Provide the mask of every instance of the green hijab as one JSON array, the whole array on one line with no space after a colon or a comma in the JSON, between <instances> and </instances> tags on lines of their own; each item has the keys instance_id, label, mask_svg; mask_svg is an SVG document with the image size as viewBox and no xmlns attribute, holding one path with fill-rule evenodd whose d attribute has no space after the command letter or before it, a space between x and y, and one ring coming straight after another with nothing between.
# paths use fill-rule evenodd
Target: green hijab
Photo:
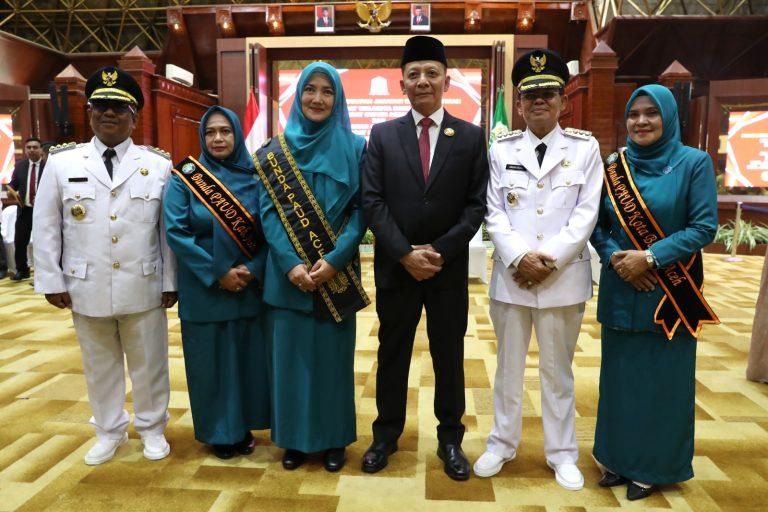
<instances>
[{"instance_id":1,"label":"green hijab","mask_svg":"<svg viewBox=\"0 0 768 512\"><path fill-rule=\"evenodd\" d=\"M330 185L334 190L325 199L325 204L321 205L330 219L335 218L360 188L360 161L365 144L365 138L352 133L350 118L340 77L336 69L330 65L323 62L315 62L304 68L299 79L294 100L284 134L296 162L302 172L322 174L333 180ZM315 73L320 73L331 82L334 92L334 103L330 117L319 123L307 119L302 110L301 101L302 91L311 78Z\"/></svg>"},{"instance_id":2,"label":"green hijab","mask_svg":"<svg viewBox=\"0 0 768 512\"><path fill-rule=\"evenodd\" d=\"M631 96L625 108L625 121L634 102L641 95L648 96L659 110L662 118L662 136L652 144L645 146L641 146L628 137L625 155L632 169L649 174L665 174L670 172L684 159L687 152L681 140L677 102L672 93L664 86L656 84L650 84L636 89Z\"/></svg>"}]
</instances>

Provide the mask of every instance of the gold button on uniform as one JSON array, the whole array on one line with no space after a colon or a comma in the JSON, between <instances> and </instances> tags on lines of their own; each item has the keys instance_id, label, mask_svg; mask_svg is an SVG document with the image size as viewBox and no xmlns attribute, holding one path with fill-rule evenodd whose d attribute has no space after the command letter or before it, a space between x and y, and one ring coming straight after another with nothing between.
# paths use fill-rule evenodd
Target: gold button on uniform
<instances>
[{"instance_id":1,"label":"gold button on uniform","mask_svg":"<svg viewBox=\"0 0 768 512\"><path fill-rule=\"evenodd\" d=\"M110 194L112 198L116 197L117 193L117 192L113 190Z\"/></svg>"},{"instance_id":2,"label":"gold button on uniform","mask_svg":"<svg viewBox=\"0 0 768 512\"><path fill-rule=\"evenodd\" d=\"M544 211L543 208L538 208L537 210L537 214L540 215L542 215Z\"/></svg>"},{"instance_id":3,"label":"gold button on uniform","mask_svg":"<svg viewBox=\"0 0 768 512\"><path fill-rule=\"evenodd\" d=\"M112 214L111 216L110 214L110 219L113 221L115 221L117 218L116 214Z\"/></svg>"},{"instance_id":4,"label":"gold button on uniform","mask_svg":"<svg viewBox=\"0 0 768 512\"><path fill-rule=\"evenodd\" d=\"M118 243L119 239L118 236L113 236L112 239L112 243L114 244Z\"/></svg>"},{"instance_id":5,"label":"gold button on uniform","mask_svg":"<svg viewBox=\"0 0 768 512\"><path fill-rule=\"evenodd\" d=\"M544 239L544 235L540 233L538 234L537 235L537 239L541 241L542 240Z\"/></svg>"},{"instance_id":6,"label":"gold button on uniform","mask_svg":"<svg viewBox=\"0 0 768 512\"><path fill-rule=\"evenodd\" d=\"M578 259L581 260L583 259L583 253L579 253L578 255Z\"/></svg>"},{"instance_id":7,"label":"gold button on uniform","mask_svg":"<svg viewBox=\"0 0 768 512\"><path fill-rule=\"evenodd\" d=\"M113 268L115 269L119 269L120 267L120 263L118 262L114 262L113 264Z\"/></svg>"},{"instance_id":8,"label":"gold button on uniform","mask_svg":"<svg viewBox=\"0 0 768 512\"><path fill-rule=\"evenodd\" d=\"M539 182L538 184L537 182L537 187L540 189L544 188L544 186L543 182Z\"/></svg>"},{"instance_id":9,"label":"gold button on uniform","mask_svg":"<svg viewBox=\"0 0 768 512\"><path fill-rule=\"evenodd\" d=\"M71 269L70 271L73 276L76 272L75 269Z\"/></svg>"},{"instance_id":10,"label":"gold button on uniform","mask_svg":"<svg viewBox=\"0 0 768 512\"><path fill-rule=\"evenodd\" d=\"M79 200L81 196L80 194L75 194L74 197L75 200Z\"/></svg>"},{"instance_id":11,"label":"gold button on uniform","mask_svg":"<svg viewBox=\"0 0 768 512\"><path fill-rule=\"evenodd\" d=\"M145 194L145 199L149 199L149 194Z\"/></svg>"}]
</instances>

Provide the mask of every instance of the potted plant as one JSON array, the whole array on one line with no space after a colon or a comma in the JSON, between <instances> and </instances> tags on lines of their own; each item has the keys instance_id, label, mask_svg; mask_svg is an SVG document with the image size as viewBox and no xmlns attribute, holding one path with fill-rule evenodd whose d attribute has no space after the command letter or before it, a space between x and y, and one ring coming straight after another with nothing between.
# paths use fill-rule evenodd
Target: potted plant
<instances>
[{"instance_id":1,"label":"potted plant","mask_svg":"<svg viewBox=\"0 0 768 512\"><path fill-rule=\"evenodd\" d=\"M744 255L765 255L768 247L768 226L762 224L758 225L748 221L740 220L738 233L737 253ZM705 248L705 252L710 253L730 253L732 248L734 233L735 221L731 220L727 224L719 225L715 237L714 242Z\"/></svg>"}]
</instances>

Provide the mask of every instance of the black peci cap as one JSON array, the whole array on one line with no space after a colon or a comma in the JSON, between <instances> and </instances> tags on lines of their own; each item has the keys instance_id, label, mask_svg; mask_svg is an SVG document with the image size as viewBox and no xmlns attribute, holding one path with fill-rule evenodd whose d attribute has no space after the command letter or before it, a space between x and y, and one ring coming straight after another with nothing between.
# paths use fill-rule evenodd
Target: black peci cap
<instances>
[{"instance_id":1,"label":"black peci cap","mask_svg":"<svg viewBox=\"0 0 768 512\"><path fill-rule=\"evenodd\" d=\"M144 98L141 89L136 81L130 74L116 67L105 67L98 70L88 79L85 89L85 94L89 100L107 100L128 102L135 105L140 111L144 104Z\"/></svg>"},{"instance_id":2,"label":"black peci cap","mask_svg":"<svg viewBox=\"0 0 768 512\"><path fill-rule=\"evenodd\" d=\"M400 66L402 69L408 62L428 60L441 62L447 69L447 60L443 43L437 39L429 36L418 35L408 39L404 48Z\"/></svg>"},{"instance_id":3,"label":"black peci cap","mask_svg":"<svg viewBox=\"0 0 768 512\"><path fill-rule=\"evenodd\" d=\"M535 49L525 54L515 62L512 72L513 85L521 92L538 89L551 88L563 88L569 79L569 72L567 66L558 54L546 49Z\"/></svg>"}]
</instances>

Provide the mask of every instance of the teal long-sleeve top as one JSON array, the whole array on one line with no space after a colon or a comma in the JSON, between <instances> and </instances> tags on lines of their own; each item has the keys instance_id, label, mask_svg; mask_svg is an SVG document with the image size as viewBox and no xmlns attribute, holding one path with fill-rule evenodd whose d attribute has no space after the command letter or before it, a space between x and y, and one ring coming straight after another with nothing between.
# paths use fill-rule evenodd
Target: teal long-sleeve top
<instances>
[{"instance_id":1,"label":"teal long-sleeve top","mask_svg":"<svg viewBox=\"0 0 768 512\"><path fill-rule=\"evenodd\" d=\"M288 280L287 273L296 266L303 263L293 246L280 219L276 209L264 185L259 185L259 196L263 231L269 247L264 278L264 301L271 306L307 312L313 312L313 294L301 291ZM334 248L324 255L324 259L337 270L343 269L358 253L359 246L366 228L360 202L360 193L359 188L352 196L347 207L336 209L339 213L333 218L328 219L338 237ZM319 173L304 172L303 176L320 204L328 204L325 194L332 194L335 187L331 186L331 178Z\"/></svg>"},{"instance_id":2,"label":"teal long-sleeve top","mask_svg":"<svg viewBox=\"0 0 768 512\"><path fill-rule=\"evenodd\" d=\"M714 170L709 154L687 146L685 158L669 174L651 174L633 170L633 178L646 204L667 237L652 244L650 248L660 268L678 261L688 261L693 253L698 252L713 240L717 229L717 195ZM653 322L654 313L664 293L659 285L651 292L638 292L628 283L621 279L610 264L610 258L614 251L635 249L622 227L607 195L603 194L599 211L597 224L590 240L599 255L602 265L599 288L597 317L599 322L609 327L637 331L663 332L662 328Z\"/></svg>"},{"instance_id":3,"label":"teal long-sleeve top","mask_svg":"<svg viewBox=\"0 0 768 512\"><path fill-rule=\"evenodd\" d=\"M261 290L267 253L265 243L251 260L240 252L229 268L244 264L256 278L243 291L235 293L220 288L218 281L222 275L215 275L213 255L214 225L218 222L204 205L195 197L190 189L175 174L170 181L164 201L164 215L167 241L176 256L178 264L178 312L181 320L196 322L209 322L224 321L258 316L263 308ZM226 184L229 179L255 179L251 176L237 176L231 171L224 169L214 174ZM251 212L257 219L259 212Z\"/></svg>"}]
</instances>

